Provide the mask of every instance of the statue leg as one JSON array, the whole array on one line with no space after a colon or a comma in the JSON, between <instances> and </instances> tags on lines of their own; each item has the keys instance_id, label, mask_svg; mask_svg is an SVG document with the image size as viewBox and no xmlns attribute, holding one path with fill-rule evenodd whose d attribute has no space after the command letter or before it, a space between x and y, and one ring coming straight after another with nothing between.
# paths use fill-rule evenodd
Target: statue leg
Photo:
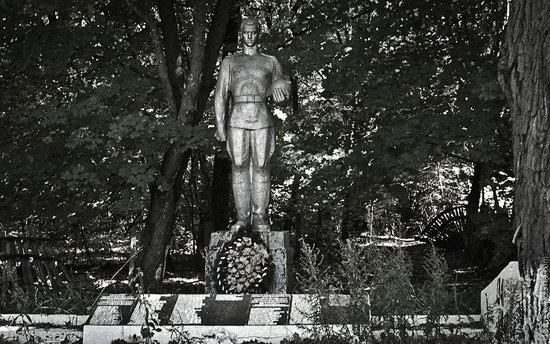
<instances>
[{"instance_id":1,"label":"statue leg","mask_svg":"<svg viewBox=\"0 0 550 344\"><path fill-rule=\"evenodd\" d=\"M270 196L270 160L275 148L275 142L274 127L253 130L251 135L252 159L252 207L253 215L252 222L254 230L270 230L268 211Z\"/></svg>"},{"instance_id":2,"label":"statue leg","mask_svg":"<svg viewBox=\"0 0 550 344\"><path fill-rule=\"evenodd\" d=\"M227 127L227 148L232 161L232 183L235 205L237 212L237 222L230 227L233 231L248 226L250 222L251 204L250 160L250 131L246 129Z\"/></svg>"}]
</instances>

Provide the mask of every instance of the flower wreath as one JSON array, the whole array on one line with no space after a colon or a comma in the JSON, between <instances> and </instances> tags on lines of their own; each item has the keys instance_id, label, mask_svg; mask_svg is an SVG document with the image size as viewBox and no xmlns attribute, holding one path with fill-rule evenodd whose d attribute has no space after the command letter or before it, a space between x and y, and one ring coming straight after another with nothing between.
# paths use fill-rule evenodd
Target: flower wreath
<instances>
[{"instance_id":1,"label":"flower wreath","mask_svg":"<svg viewBox=\"0 0 550 344\"><path fill-rule=\"evenodd\" d=\"M267 281L269 277L271 259L267 248L258 235L249 235L237 233L231 240L225 243L218 258L216 279L218 292L223 293L263 293L267 292Z\"/></svg>"}]
</instances>

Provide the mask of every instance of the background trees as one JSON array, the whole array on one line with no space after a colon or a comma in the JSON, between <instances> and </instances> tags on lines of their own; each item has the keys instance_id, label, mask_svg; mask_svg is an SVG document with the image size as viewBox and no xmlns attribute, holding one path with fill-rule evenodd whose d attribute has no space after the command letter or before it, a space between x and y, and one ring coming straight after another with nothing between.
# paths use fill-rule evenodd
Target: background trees
<instances>
[{"instance_id":1,"label":"background trees","mask_svg":"<svg viewBox=\"0 0 550 344\"><path fill-rule=\"evenodd\" d=\"M210 94L220 56L236 50L238 25L241 15L258 15L264 26L262 49L280 59L297 90L289 107L279 108L278 150L273 162L273 228L292 230L297 236L323 244L325 236L347 238L369 230L375 234L416 235L429 219L450 205L467 203L471 219L480 225L480 238L490 240L500 253L497 264L510 252L505 243L512 235L509 221L512 172L509 116L497 80L496 65L503 32L506 9L503 1L313 1L254 1L246 4L233 1L102 1L6 1L1 4L0 78L2 146L0 216L5 230L65 237L71 248L86 246L93 255L115 239L127 240L132 232L141 232L143 251L141 266L148 289L158 288L162 280L165 257L171 248L189 248L198 259L208 231L226 227L229 209L228 166L223 150L213 139Z\"/></svg>"}]
</instances>

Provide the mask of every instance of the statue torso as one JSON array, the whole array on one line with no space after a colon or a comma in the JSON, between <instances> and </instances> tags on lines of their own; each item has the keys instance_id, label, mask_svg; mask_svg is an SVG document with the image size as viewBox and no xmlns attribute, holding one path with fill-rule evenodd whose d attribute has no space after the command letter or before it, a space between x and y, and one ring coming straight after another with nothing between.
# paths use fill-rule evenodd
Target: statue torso
<instances>
[{"instance_id":1,"label":"statue torso","mask_svg":"<svg viewBox=\"0 0 550 344\"><path fill-rule=\"evenodd\" d=\"M273 120L272 115L267 103L267 97L271 87L273 79L274 63L274 58L263 54L249 55L241 54L237 54L230 57L229 68L229 89L232 99L233 106L229 112L229 117L228 126L249 129L258 129L273 126Z\"/></svg>"}]
</instances>

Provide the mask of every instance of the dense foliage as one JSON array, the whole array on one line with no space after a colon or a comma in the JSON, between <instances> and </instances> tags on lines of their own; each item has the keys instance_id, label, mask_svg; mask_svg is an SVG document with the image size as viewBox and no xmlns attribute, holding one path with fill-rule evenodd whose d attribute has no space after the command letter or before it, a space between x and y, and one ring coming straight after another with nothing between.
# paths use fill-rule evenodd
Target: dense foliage
<instances>
[{"instance_id":1,"label":"dense foliage","mask_svg":"<svg viewBox=\"0 0 550 344\"><path fill-rule=\"evenodd\" d=\"M288 229L321 247L362 233L416 235L431 218L449 206L468 203L482 239L496 250L497 266L510 257L511 169L510 119L497 80L496 66L506 11L504 1L357 1L259 0L240 4L241 15L258 15L264 27L261 49L278 57L297 90L289 105L278 109L278 149L273 161L272 221L274 229ZM174 253L193 253L199 260L205 235L213 226L213 202L211 188L216 178L227 179L227 174L216 173L216 161L224 151L214 140L210 103L196 126L172 116L157 69L158 62L150 26L128 1L95 0L75 1L0 1L0 141L0 224L4 231L63 238L67 244L60 250L74 260L113 256L115 248L129 246L129 236L144 229L152 191L166 186L159 174L164 157L174 143L192 153L181 179L181 194L171 248ZM192 61L192 19L196 9L190 1L173 1L181 47L175 72L188 75ZM158 19L158 2L144 1L142 5ZM226 38L222 51L235 51L235 42ZM212 14L216 2L207 0L207 10Z\"/></svg>"}]
</instances>

